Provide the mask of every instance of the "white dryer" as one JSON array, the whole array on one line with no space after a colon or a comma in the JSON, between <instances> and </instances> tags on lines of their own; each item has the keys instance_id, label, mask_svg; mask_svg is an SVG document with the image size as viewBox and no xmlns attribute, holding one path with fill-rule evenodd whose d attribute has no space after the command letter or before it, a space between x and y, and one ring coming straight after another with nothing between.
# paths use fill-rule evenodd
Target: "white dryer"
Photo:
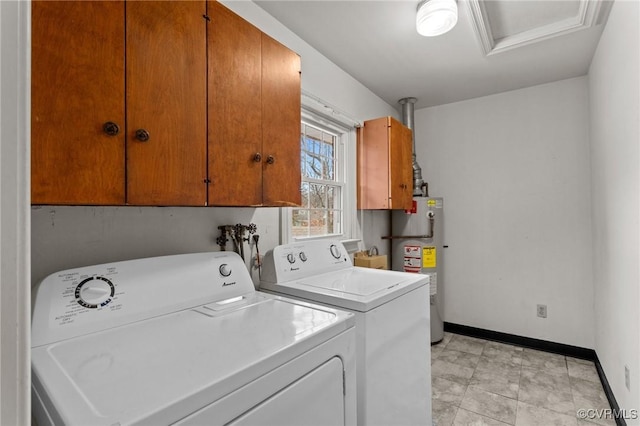
<instances>
[{"instance_id":1,"label":"white dryer","mask_svg":"<svg viewBox=\"0 0 640 426\"><path fill-rule=\"evenodd\" d=\"M333 240L316 240L279 246L265 254L260 289L352 312L356 315L356 355L358 414L358 425L431 425L430 313L428 277L417 274L355 267L341 242Z\"/></svg>"},{"instance_id":2,"label":"white dryer","mask_svg":"<svg viewBox=\"0 0 640 426\"><path fill-rule=\"evenodd\" d=\"M305 425L356 424L354 318L353 314L256 291L243 262L236 253L220 252L159 257L98 265L59 272L43 279L34 295L32 326L32 381L33 413L39 425L128 425L133 424L228 425Z\"/></svg>"}]
</instances>

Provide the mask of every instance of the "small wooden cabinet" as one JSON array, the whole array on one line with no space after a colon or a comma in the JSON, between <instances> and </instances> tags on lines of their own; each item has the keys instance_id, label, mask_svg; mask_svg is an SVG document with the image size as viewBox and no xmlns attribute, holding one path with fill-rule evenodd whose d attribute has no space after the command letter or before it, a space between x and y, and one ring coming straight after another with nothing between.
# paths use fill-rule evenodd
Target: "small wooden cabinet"
<instances>
[{"instance_id":1,"label":"small wooden cabinet","mask_svg":"<svg viewBox=\"0 0 640 426\"><path fill-rule=\"evenodd\" d=\"M392 117L381 117L381 118L365 121L358 134L358 209L410 209L412 205L413 190L412 185L413 174L412 167L412 131L397 120Z\"/></svg>"},{"instance_id":2,"label":"small wooden cabinet","mask_svg":"<svg viewBox=\"0 0 640 426\"><path fill-rule=\"evenodd\" d=\"M206 205L206 20L206 4L203 0L183 2L151 1L33 1L32 9L32 204L135 205Z\"/></svg>"},{"instance_id":3,"label":"small wooden cabinet","mask_svg":"<svg viewBox=\"0 0 640 426\"><path fill-rule=\"evenodd\" d=\"M224 206L281 206L300 205L300 59L297 54L271 38L218 2L208 1L208 11L211 21L208 39L209 77L208 134L210 183L209 188L209 204Z\"/></svg>"}]
</instances>

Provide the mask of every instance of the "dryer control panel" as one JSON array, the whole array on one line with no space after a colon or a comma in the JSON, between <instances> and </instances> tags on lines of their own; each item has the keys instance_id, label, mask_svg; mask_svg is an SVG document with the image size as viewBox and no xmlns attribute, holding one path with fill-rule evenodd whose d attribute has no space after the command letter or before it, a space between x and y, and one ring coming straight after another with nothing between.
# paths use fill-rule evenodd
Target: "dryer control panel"
<instances>
[{"instance_id":1,"label":"dryer control panel","mask_svg":"<svg viewBox=\"0 0 640 426\"><path fill-rule=\"evenodd\" d=\"M263 268L260 281L274 283L289 281L317 275L322 273L342 270L354 266L350 257L342 242L336 240L315 240L306 242L295 243L278 246L266 253L263 262Z\"/></svg>"},{"instance_id":2,"label":"dryer control panel","mask_svg":"<svg viewBox=\"0 0 640 426\"><path fill-rule=\"evenodd\" d=\"M215 252L166 256L110 263L60 271L49 276L40 283L33 295L32 347L147 319L155 316L229 299L254 292L255 288L245 265L240 256L232 252Z\"/></svg>"}]
</instances>

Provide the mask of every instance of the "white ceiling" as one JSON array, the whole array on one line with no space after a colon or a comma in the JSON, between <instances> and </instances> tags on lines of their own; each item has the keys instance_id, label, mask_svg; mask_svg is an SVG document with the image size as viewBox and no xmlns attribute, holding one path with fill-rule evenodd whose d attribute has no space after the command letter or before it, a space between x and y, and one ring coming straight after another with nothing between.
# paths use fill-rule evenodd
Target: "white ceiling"
<instances>
[{"instance_id":1,"label":"white ceiling","mask_svg":"<svg viewBox=\"0 0 640 426\"><path fill-rule=\"evenodd\" d=\"M431 38L418 35L415 28L415 13L419 1L391 0L368 1L302 0L274 1L254 1L291 30L391 105L404 97L418 97L416 108L438 105L569 78L586 74L606 20L611 3L594 0L491 0L458 0L459 18L456 27L447 34Z\"/></svg>"}]
</instances>

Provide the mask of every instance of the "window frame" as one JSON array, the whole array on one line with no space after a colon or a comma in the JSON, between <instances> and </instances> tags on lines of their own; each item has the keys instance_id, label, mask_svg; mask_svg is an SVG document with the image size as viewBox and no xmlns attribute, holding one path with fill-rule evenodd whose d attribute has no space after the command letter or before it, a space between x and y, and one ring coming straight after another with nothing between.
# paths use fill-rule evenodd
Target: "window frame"
<instances>
[{"instance_id":1,"label":"window frame","mask_svg":"<svg viewBox=\"0 0 640 426\"><path fill-rule=\"evenodd\" d=\"M309 127L319 131L334 138L333 150L333 154L330 158L333 163L333 180L327 179L308 177L303 171L301 174L301 184L307 183L310 188L315 185L338 188L339 197L337 203L334 203L334 208L325 208L320 210L330 214L337 209L340 213L338 220L340 231L332 233L320 235L292 236L295 241L327 237L325 238L340 236L344 235L344 219L345 215L344 202L344 195L347 183L346 177L345 154L346 147L344 141L346 133L336 128L327 126L318 122L318 120L307 119L302 117L301 122L302 126ZM307 210L311 219L313 208L310 206L303 206L299 208L292 208L292 210ZM305 130L302 134L309 135ZM311 197L310 191L308 196Z\"/></svg>"},{"instance_id":2,"label":"window frame","mask_svg":"<svg viewBox=\"0 0 640 426\"><path fill-rule=\"evenodd\" d=\"M335 149L337 176L341 176L343 181L335 184L342 186L342 233L314 236L294 237L292 231L292 213L293 207L284 207L280 209L281 221L281 244L320 239L337 239L347 243L361 241L357 235L357 220L356 203L357 199L356 176L356 131L360 124L334 109L315 99L307 97L303 96L301 112L301 124L305 122L310 125L337 135L337 141Z\"/></svg>"}]
</instances>

